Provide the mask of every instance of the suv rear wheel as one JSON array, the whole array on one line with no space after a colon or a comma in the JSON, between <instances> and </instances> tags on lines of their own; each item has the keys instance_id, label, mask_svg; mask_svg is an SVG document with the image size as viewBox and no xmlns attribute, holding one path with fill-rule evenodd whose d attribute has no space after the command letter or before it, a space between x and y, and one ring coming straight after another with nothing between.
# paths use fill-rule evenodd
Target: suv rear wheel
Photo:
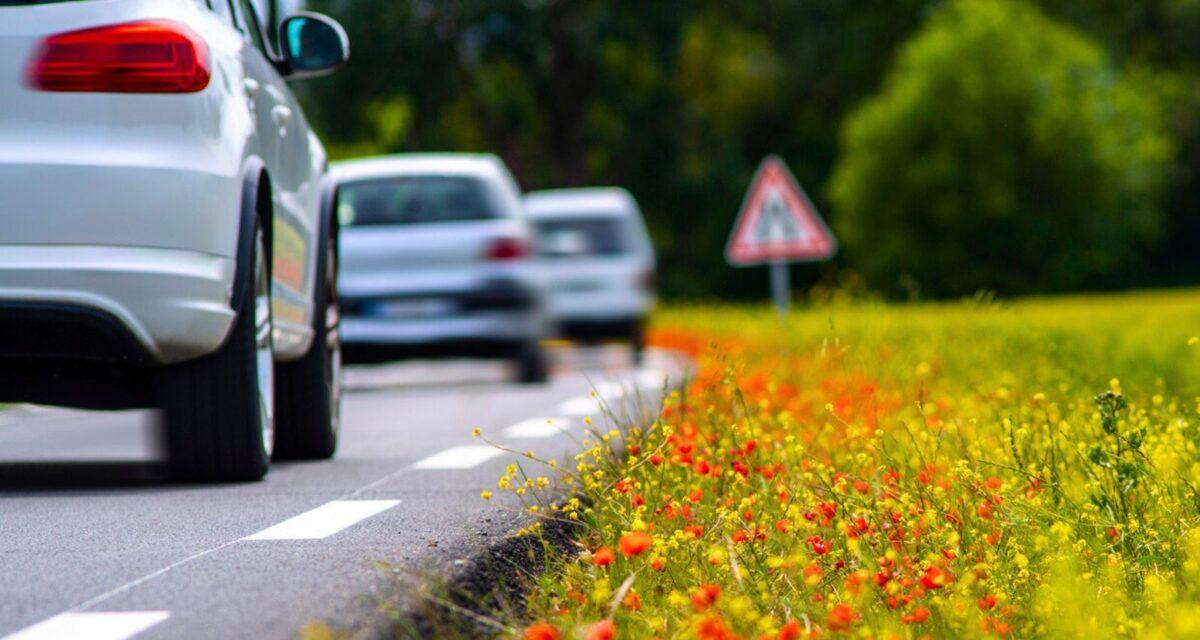
<instances>
[{"instance_id":1,"label":"suv rear wheel","mask_svg":"<svg viewBox=\"0 0 1200 640\"><path fill-rule=\"evenodd\" d=\"M334 240L331 236L320 257L317 282L323 283L314 292L314 339L308 353L299 360L280 365L276 388L277 426L275 459L324 459L334 456L340 423L342 348L340 337L340 310L336 288L337 264Z\"/></svg>"},{"instance_id":2,"label":"suv rear wheel","mask_svg":"<svg viewBox=\"0 0 1200 640\"><path fill-rule=\"evenodd\" d=\"M274 442L274 374L270 285L263 230L256 219L254 227L254 241L247 264L253 267L238 269L240 300L236 301L236 320L223 346L212 355L170 367L166 375L163 402L169 470L176 479L191 481L247 481L261 479L267 471Z\"/></svg>"}]
</instances>

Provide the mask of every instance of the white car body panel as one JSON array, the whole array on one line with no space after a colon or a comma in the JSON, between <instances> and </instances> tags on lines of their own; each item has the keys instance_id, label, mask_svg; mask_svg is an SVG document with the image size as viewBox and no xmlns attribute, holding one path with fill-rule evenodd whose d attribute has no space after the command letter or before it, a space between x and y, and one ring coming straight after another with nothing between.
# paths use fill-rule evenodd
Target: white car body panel
<instances>
[{"instance_id":1,"label":"white car body panel","mask_svg":"<svg viewBox=\"0 0 1200 640\"><path fill-rule=\"evenodd\" d=\"M527 214L534 225L558 222L612 220L623 232L624 251L613 255L580 255L558 256L543 255L536 261L549 290L549 306L553 318L560 322L600 322L641 320L650 313L656 302L655 294L644 283L655 268L654 251L638 206L627 190L616 188L582 188L531 192L524 197Z\"/></svg>"},{"instance_id":2,"label":"white car body panel","mask_svg":"<svg viewBox=\"0 0 1200 640\"><path fill-rule=\"evenodd\" d=\"M0 303L33 300L95 306L121 319L157 362L170 363L210 353L221 345L234 317L230 305L245 172L258 161L264 163L273 187L273 304L277 359L286 360L304 355L312 338L311 318L321 186L326 164L324 150L310 130L290 90L267 59L244 36L196 0L93 0L36 5L0 6ZM213 75L205 90L187 94L126 94L39 91L27 86L23 77L41 39L57 33L144 19L167 19L184 24L206 41ZM291 118L282 124L271 112L278 107L289 109ZM59 262L48 265L43 254ZM258 92L246 91L257 82Z\"/></svg>"}]
</instances>

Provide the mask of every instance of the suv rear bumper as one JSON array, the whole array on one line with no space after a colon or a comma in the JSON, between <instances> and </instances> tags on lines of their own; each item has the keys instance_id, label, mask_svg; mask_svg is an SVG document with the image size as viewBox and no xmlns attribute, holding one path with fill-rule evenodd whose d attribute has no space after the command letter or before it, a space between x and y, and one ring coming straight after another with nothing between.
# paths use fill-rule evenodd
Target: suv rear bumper
<instances>
[{"instance_id":1,"label":"suv rear bumper","mask_svg":"<svg viewBox=\"0 0 1200 640\"><path fill-rule=\"evenodd\" d=\"M19 333L0 341L0 356L43 357L155 364L173 363L210 354L222 344L236 316L229 305L235 265L231 259L193 251L115 246L0 245L0 327L8 326Z\"/></svg>"},{"instance_id":2,"label":"suv rear bumper","mask_svg":"<svg viewBox=\"0 0 1200 640\"><path fill-rule=\"evenodd\" d=\"M39 302L6 302L0 302L0 355L7 359L33 360L52 359L67 359L92 362L106 362L139 365L151 364L154 360L143 344L123 323L110 313L97 309L66 304Z\"/></svg>"}]
</instances>

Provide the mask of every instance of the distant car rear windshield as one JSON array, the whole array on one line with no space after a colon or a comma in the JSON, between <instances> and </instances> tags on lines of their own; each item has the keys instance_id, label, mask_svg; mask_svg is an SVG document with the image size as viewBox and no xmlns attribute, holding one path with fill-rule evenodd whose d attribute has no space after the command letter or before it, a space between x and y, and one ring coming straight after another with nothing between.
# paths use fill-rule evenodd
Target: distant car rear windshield
<instances>
[{"instance_id":1,"label":"distant car rear windshield","mask_svg":"<svg viewBox=\"0 0 1200 640\"><path fill-rule=\"evenodd\" d=\"M478 178L463 176L405 176L349 182L341 185L339 192L339 221L345 226L382 226L482 220L500 217L502 213L498 198L489 184Z\"/></svg>"},{"instance_id":2,"label":"distant car rear windshield","mask_svg":"<svg viewBox=\"0 0 1200 640\"><path fill-rule=\"evenodd\" d=\"M615 218L577 218L575 219L545 220L536 223L539 240L540 253L549 257L592 256L606 256L623 254L629 250L622 220Z\"/></svg>"}]
</instances>

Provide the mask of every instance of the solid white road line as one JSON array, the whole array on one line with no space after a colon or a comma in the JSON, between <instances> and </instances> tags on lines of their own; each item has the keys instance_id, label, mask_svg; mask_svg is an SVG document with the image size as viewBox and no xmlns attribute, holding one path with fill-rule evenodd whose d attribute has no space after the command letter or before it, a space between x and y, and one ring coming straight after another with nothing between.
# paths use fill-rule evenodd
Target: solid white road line
<instances>
[{"instance_id":1,"label":"solid white road line","mask_svg":"<svg viewBox=\"0 0 1200 640\"><path fill-rule=\"evenodd\" d=\"M506 438L545 438L557 435L572 427L572 421L565 418L533 418L517 423L506 428L502 433Z\"/></svg>"},{"instance_id":2,"label":"solid white road line","mask_svg":"<svg viewBox=\"0 0 1200 640\"><path fill-rule=\"evenodd\" d=\"M438 453L421 460L413 466L418 469L467 469L472 468L492 458L500 455L504 452L494 447L485 445L470 445L454 447Z\"/></svg>"},{"instance_id":3,"label":"solid white road line","mask_svg":"<svg viewBox=\"0 0 1200 640\"><path fill-rule=\"evenodd\" d=\"M363 520L395 506L400 500L336 500L291 518L243 539L246 540L309 540L322 539L335 534Z\"/></svg>"},{"instance_id":4,"label":"solid white road line","mask_svg":"<svg viewBox=\"0 0 1200 640\"><path fill-rule=\"evenodd\" d=\"M5 637L3 640L124 640L132 637L169 618L170 614L166 611L125 611L121 612L69 612L57 615Z\"/></svg>"}]
</instances>

